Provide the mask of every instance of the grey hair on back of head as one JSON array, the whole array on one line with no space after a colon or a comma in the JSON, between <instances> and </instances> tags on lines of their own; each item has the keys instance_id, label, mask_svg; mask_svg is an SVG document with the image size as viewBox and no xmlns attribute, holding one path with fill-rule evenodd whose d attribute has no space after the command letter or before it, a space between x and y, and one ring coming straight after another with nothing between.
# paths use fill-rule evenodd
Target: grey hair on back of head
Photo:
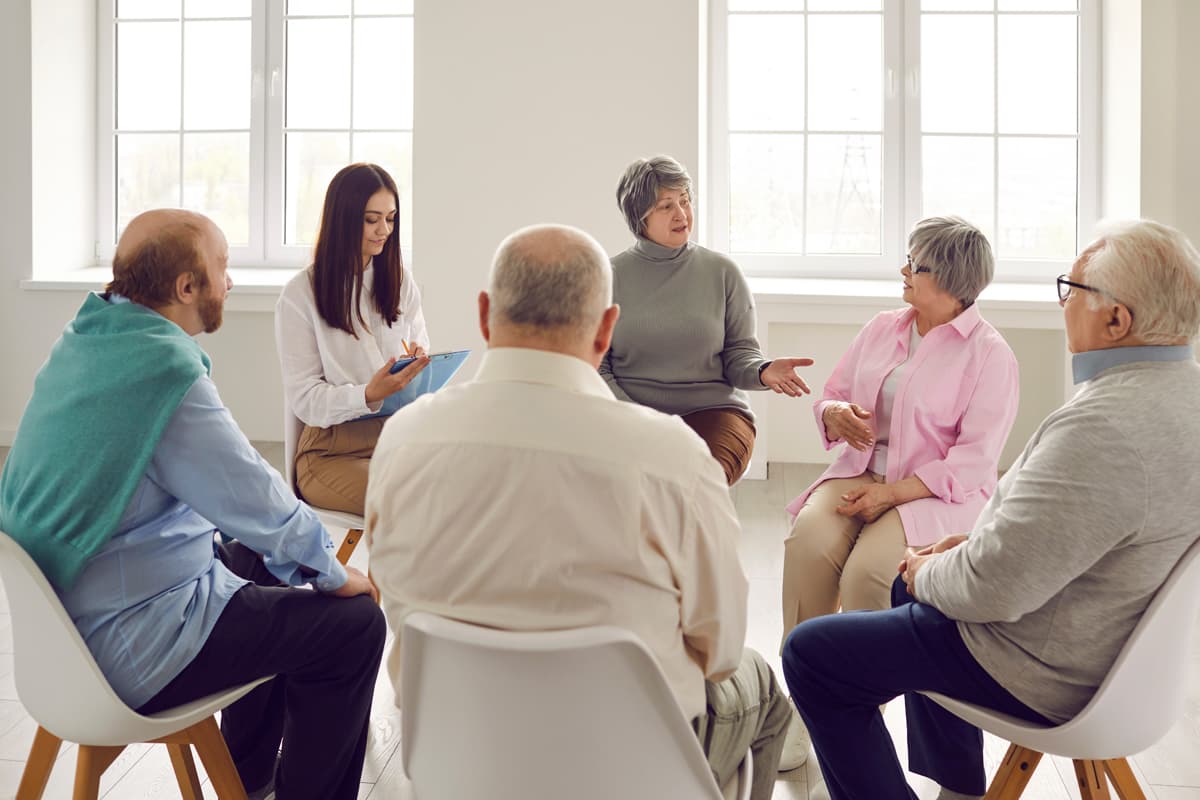
<instances>
[{"instance_id":1,"label":"grey hair on back of head","mask_svg":"<svg viewBox=\"0 0 1200 800\"><path fill-rule=\"evenodd\" d=\"M612 271L608 256L595 239L580 229L562 225L535 225L518 230L506 238L496 251L489 280L490 313L497 319L552 337L591 335L612 300Z\"/></svg>"},{"instance_id":2,"label":"grey hair on back of head","mask_svg":"<svg viewBox=\"0 0 1200 800\"><path fill-rule=\"evenodd\" d=\"M686 169L672 157L665 155L659 155L649 158L638 159L627 167L618 184L616 192L617 203L631 232L636 236L643 235L645 219L657 202L659 189L668 189L685 192L690 200L694 201L692 180Z\"/></svg>"},{"instance_id":3,"label":"grey hair on back of head","mask_svg":"<svg viewBox=\"0 0 1200 800\"><path fill-rule=\"evenodd\" d=\"M909 252L916 264L929 267L936 285L959 301L964 308L971 306L980 294L992 281L994 273L994 259L990 243L979 229L958 216L937 216L921 220L913 228L908 239Z\"/></svg>"}]
</instances>

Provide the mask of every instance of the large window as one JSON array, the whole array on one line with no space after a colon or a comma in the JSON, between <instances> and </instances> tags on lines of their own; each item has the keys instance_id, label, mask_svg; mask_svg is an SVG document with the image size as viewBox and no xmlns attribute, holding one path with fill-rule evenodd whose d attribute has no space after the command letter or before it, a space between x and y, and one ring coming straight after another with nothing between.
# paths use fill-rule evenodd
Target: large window
<instances>
[{"instance_id":1,"label":"large window","mask_svg":"<svg viewBox=\"0 0 1200 800\"><path fill-rule=\"evenodd\" d=\"M959 214L980 227L995 247L1001 280L1060 273L1077 252L1079 239L1095 221L1096 123L1095 10L1093 0L712 0L711 184L698 199L708 204L709 237L715 247L732 252L750 273L865 277L891 275L903 260L905 234L914 221L933 214Z\"/></svg>"},{"instance_id":2,"label":"large window","mask_svg":"<svg viewBox=\"0 0 1200 800\"><path fill-rule=\"evenodd\" d=\"M296 266L308 260L319 223L324 191L334 172L351 161L373 161L387 168L399 185L401 240L408 246L411 228L413 0L103 0L100 15L98 256L110 257L118 234L133 216L151 207L178 206L209 214L226 233L235 265Z\"/></svg>"}]
</instances>

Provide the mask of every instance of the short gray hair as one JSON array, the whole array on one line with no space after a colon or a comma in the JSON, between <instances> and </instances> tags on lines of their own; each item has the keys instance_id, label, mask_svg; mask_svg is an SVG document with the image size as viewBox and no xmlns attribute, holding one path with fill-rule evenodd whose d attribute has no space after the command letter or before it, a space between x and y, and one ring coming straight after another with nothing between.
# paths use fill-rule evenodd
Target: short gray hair
<instances>
[{"instance_id":1,"label":"short gray hair","mask_svg":"<svg viewBox=\"0 0 1200 800\"><path fill-rule=\"evenodd\" d=\"M592 334L612 299L612 273L609 259L596 240L582 230L565 225L537 225L521 229L507 237L496 250L489 280L490 314L532 332L545 333L549 338L584 336Z\"/></svg>"},{"instance_id":2,"label":"short gray hair","mask_svg":"<svg viewBox=\"0 0 1200 800\"><path fill-rule=\"evenodd\" d=\"M1082 269L1084 281L1112 300L1127 305L1133 316L1131 333L1148 344L1162 344L1181 339L1193 340L1200 329L1200 255L1188 239L1176 229L1150 220L1110 222L1102 226L1098 239L1084 251L1085 262ZM1104 298L1087 291L1089 308L1099 309Z\"/></svg>"},{"instance_id":3,"label":"short gray hair","mask_svg":"<svg viewBox=\"0 0 1200 800\"><path fill-rule=\"evenodd\" d=\"M909 236L908 245L914 264L930 267L932 277L936 285L959 301L964 308L971 306L982 291L992 280L994 273L994 258L989 242L979 229L957 216L927 217L916 224Z\"/></svg>"},{"instance_id":4,"label":"short gray hair","mask_svg":"<svg viewBox=\"0 0 1200 800\"><path fill-rule=\"evenodd\" d=\"M692 179L685 168L670 156L658 155L651 158L636 160L626 169L619 182L616 193L618 205L631 232L636 236L643 235L644 221L657 202L659 189L667 189L685 192L690 200L694 200Z\"/></svg>"}]
</instances>

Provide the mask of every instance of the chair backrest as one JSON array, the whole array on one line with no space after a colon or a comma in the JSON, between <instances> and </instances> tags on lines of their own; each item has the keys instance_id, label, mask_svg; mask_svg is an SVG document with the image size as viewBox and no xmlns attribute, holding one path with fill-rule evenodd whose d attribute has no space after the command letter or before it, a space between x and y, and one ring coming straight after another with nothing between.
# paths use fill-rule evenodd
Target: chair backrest
<instances>
[{"instance_id":1,"label":"chair backrest","mask_svg":"<svg viewBox=\"0 0 1200 800\"><path fill-rule=\"evenodd\" d=\"M1190 657L1200 605L1200 540L1196 540L1183 555L1158 591L1124 646L1105 679L1088 705L1074 718L1057 729L1062 735L1071 737L1073 747L1080 752L1094 753L1091 758L1122 757L1138 753L1157 742L1175 722L1185 705L1188 687Z\"/></svg>"},{"instance_id":2,"label":"chair backrest","mask_svg":"<svg viewBox=\"0 0 1200 800\"><path fill-rule=\"evenodd\" d=\"M402 637L402 764L421 800L480 797L498 800L569 797L578 800L696 798L721 798L700 745L649 650L630 632L612 626L549 632L513 632L478 627L415 611L406 620Z\"/></svg>"},{"instance_id":3,"label":"chair backrest","mask_svg":"<svg viewBox=\"0 0 1200 800\"><path fill-rule=\"evenodd\" d=\"M32 718L40 725L64 740L89 744L139 741L146 722L121 701L103 675L51 585L29 555L8 535L0 533L0 576L9 599L14 650L15 681L18 697Z\"/></svg>"}]
</instances>

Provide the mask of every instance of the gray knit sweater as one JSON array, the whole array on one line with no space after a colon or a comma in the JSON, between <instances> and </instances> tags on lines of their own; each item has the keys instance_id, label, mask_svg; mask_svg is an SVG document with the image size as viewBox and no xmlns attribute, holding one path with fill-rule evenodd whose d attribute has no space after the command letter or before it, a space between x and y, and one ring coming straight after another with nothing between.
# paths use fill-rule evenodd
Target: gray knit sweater
<instances>
[{"instance_id":1,"label":"gray knit sweater","mask_svg":"<svg viewBox=\"0 0 1200 800\"><path fill-rule=\"evenodd\" d=\"M1200 534L1200 369L1188 351L1183 361L1135 361L1103 369L1080 388L1075 397L1042 423L981 514L967 542L932 561L917 574L916 595L958 622L965 644L984 669L1015 696L1053 721L1067 721L1079 712L1093 696L1149 602L1178 559Z\"/></svg>"},{"instance_id":2,"label":"gray knit sweater","mask_svg":"<svg viewBox=\"0 0 1200 800\"><path fill-rule=\"evenodd\" d=\"M635 245L612 259L614 300L621 309L610 349L600 366L600 372L617 398L642 404L666 413L683 415L699 410L724 407L737 408L752 417L743 389L765 389L759 378L759 368L766 362L756 338L754 301L744 276L732 259L690 242L678 249L669 249L639 237Z\"/></svg>"}]
</instances>

